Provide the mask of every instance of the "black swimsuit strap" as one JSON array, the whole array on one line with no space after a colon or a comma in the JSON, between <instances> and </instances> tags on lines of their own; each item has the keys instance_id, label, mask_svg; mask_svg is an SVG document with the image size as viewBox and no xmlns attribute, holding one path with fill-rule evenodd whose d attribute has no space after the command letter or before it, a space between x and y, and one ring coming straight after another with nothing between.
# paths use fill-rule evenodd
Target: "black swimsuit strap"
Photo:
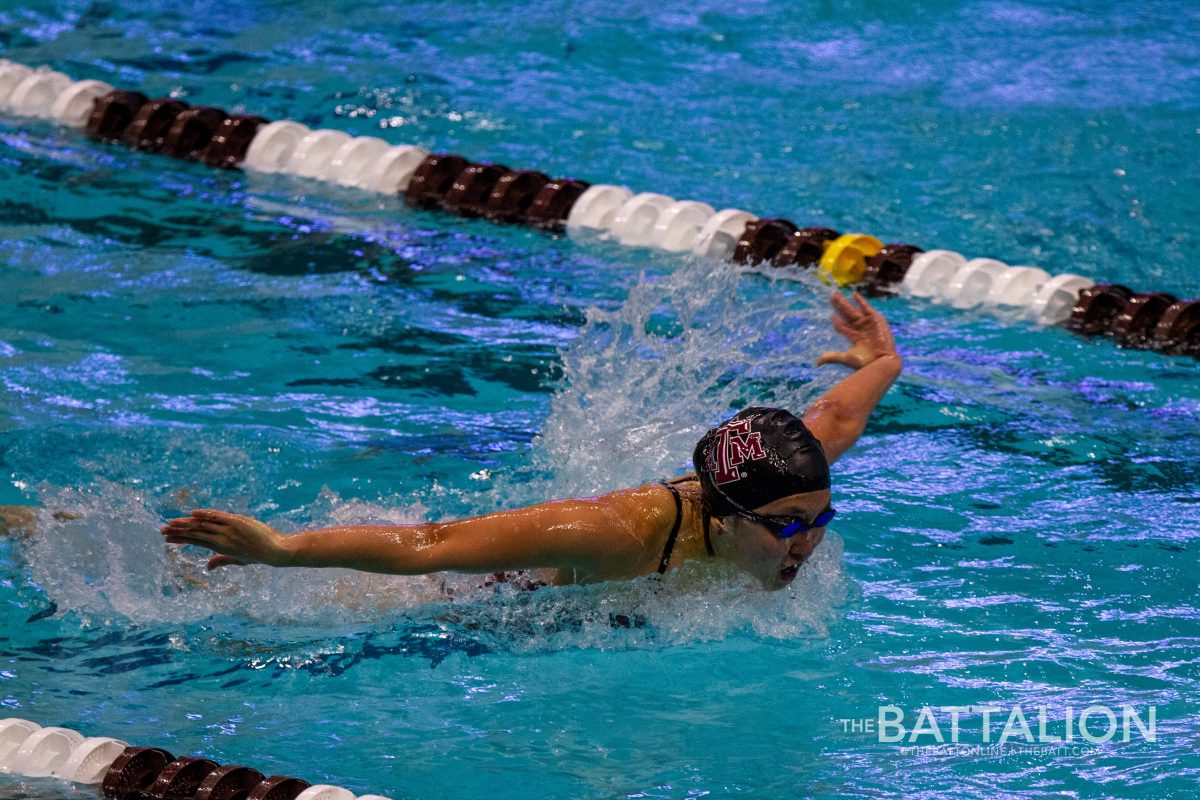
<instances>
[{"instance_id":1,"label":"black swimsuit strap","mask_svg":"<svg viewBox=\"0 0 1200 800\"><path fill-rule=\"evenodd\" d=\"M676 511L675 521L667 539L657 572L662 575L667 571L671 555L681 526L683 511L682 499L678 490L674 485L665 482L661 484L669 489L674 499Z\"/></svg>"},{"instance_id":2,"label":"black swimsuit strap","mask_svg":"<svg viewBox=\"0 0 1200 800\"><path fill-rule=\"evenodd\" d=\"M715 553L710 534L710 530L711 516L706 508L703 512L703 534L706 551L710 559L715 557Z\"/></svg>"}]
</instances>

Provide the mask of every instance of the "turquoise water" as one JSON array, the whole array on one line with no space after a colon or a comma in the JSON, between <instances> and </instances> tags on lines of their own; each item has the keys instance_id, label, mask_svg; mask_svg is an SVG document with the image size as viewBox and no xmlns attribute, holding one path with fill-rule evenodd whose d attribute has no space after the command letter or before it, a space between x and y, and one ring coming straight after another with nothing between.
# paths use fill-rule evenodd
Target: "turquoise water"
<instances>
[{"instance_id":1,"label":"turquoise water","mask_svg":"<svg viewBox=\"0 0 1200 800\"><path fill-rule=\"evenodd\" d=\"M174 559L158 542L157 525L183 508L206 504L259 515L286 529L353 521L439 519L656 479L683 470L697 435L736 406L765 402L801 409L841 374L811 364L833 342L819 285L742 274L724 265L410 211L398 202L289 178L231 174L98 145L50 125L0 117L0 503L37 502L83 518L44 518L34 541L0 543L0 701L6 714L400 798L790 796L1191 796L1200 770L1200 609L1196 604L1200 482L1195 445L1200 398L1197 361L1122 350L988 311L960 311L906 298L882 300L908 363L858 448L835 467L836 526L790 591L768 595L700 566L654 582L496 594L469 577L398 578L251 568L204 577L199 553ZM667 194L1194 297L1200 141L1200 12L1185 3L692 4L639 6L336 2L284 4L25 2L0 10L0 56L156 93ZM1091 705L1156 707L1157 741L1112 741L1081 752L911 752L840 723L902 707L981 705L1047 707L1052 720ZM0 776L0 797L60 796L61 785ZM964 721L964 743L981 741L977 714Z\"/></svg>"}]
</instances>

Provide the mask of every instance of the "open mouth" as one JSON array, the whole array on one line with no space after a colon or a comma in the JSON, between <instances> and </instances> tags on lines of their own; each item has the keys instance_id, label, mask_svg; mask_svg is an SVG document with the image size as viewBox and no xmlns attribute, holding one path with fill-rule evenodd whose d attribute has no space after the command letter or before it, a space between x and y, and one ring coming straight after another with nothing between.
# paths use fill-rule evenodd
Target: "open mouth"
<instances>
[{"instance_id":1,"label":"open mouth","mask_svg":"<svg viewBox=\"0 0 1200 800\"><path fill-rule=\"evenodd\" d=\"M800 564L794 564L786 567L780 571L780 576L784 581L789 582L795 578L800 568Z\"/></svg>"}]
</instances>

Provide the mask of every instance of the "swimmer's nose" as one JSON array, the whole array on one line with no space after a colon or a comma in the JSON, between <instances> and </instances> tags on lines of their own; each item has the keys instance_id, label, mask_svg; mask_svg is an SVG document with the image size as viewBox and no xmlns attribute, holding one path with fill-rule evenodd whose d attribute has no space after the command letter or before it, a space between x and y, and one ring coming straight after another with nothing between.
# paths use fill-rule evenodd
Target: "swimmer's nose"
<instances>
[{"instance_id":1,"label":"swimmer's nose","mask_svg":"<svg viewBox=\"0 0 1200 800\"><path fill-rule=\"evenodd\" d=\"M810 552L823 541L825 533L825 527L813 529L811 533L806 538L809 540L805 543L809 552Z\"/></svg>"},{"instance_id":2,"label":"swimmer's nose","mask_svg":"<svg viewBox=\"0 0 1200 800\"><path fill-rule=\"evenodd\" d=\"M808 536L804 537L794 537L801 540L793 543L789 548L789 555L800 563L805 562L823 538L823 531L820 531L810 540Z\"/></svg>"}]
</instances>

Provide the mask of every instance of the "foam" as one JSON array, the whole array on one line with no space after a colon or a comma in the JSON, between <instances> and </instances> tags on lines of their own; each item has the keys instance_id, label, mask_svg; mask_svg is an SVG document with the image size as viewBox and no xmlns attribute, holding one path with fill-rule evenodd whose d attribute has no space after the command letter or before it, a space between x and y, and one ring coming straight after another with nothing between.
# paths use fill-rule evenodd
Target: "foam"
<instances>
[{"instance_id":1,"label":"foam","mask_svg":"<svg viewBox=\"0 0 1200 800\"><path fill-rule=\"evenodd\" d=\"M766 594L736 570L697 563L659 577L587 586L549 587L528 593L506 584L487 586L475 575L388 576L341 570L274 569L258 566L204 572L205 555L158 544L158 519L134 492L111 485L94 492L61 491L44 495L54 508L82 518L63 520L44 510L39 515L38 534L20 547L33 579L61 611L86 625L183 624L232 615L252 624L238 633L291 643L306 636L337 636L348 627L365 623L401 630L432 624L479 639L489 650L544 651L573 647L619 648L669 645L720 638L741 630L772 639L823 635L848 595L848 583L841 571L841 540L831 532L790 589ZM417 508L398 510L326 495L315 506L324 506L315 525L416 521Z\"/></svg>"},{"instance_id":2,"label":"foam","mask_svg":"<svg viewBox=\"0 0 1200 800\"><path fill-rule=\"evenodd\" d=\"M58 607L79 617L86 624L112 624L158 622L188 623L228 613L273 622L355 621L377 618L381 610L444 598L435 577L384 576L340 570L278 570L259 565L208 572L204 569L205 555L163 544L158 531L164 520L149 508L147 496L116 484L98 482L84 491L43 486L38 493L46 507L38 513L38 533L22 548L32 577ZM335 525L365 521L402 523L420 521L421 509L364 508L363 503L341 503L340 498L319 498L329 511L313 525Z\"/></svg>"},{"instance_id":3,"label":"foam","mask_svg":"<svg viewBox=\"0 0 1200 800\"><path fill-rule=\"evenodd\" d=\"M563 387L554 396L548 418L534 444L533 462L554 479L536 488L543 498L588 494L675 476L688 471L695 441L712 425L748 404L777 405L801 411L843 371L812 367L821 351L838 346L826 321L828 314L824 289L816 291L804 282L743 282L736 267L703 259L689 259L678 271L659 279L641 278L621 305L613 310L591 309L577 337L562 351Z\"/></svg>"},{"instance_id":4,"label":"foam","mask_svg":"<svg viewBox=\"0 0 1200 800\"><path fill-rule=\"evenodd\" d=\"M281 640L286 650L302 625L314 627L318 640L365 623L402 633L432 625L502 651L541 651L572 647L654 647L718 638L744 631L772 639L822 635L850 591L840 568L841 542L832 531L790 590L765 594L740 573L699 562L654 578L592 586L553 587L527 593L466 575L386 576L342 570L283 570L257 566L205 572L205 554L162 544L158 533L165 507L200 500L164 497L163 487L147 492L99 480L81 490L45 485L37 493L46 507L71 516L40 513L40 534L21 548L32 576L58 608L88 624L194 623L226 615L251 623L256 639ZM561 351L564 377L527 467L491 475L492 498L471 497L454 489L430 487L417 499L396 497L373 503L324 491L308 504L271 517L272 504L257 497L270 488L260 479L243 499L205 497L196 504L245 505L281 530L365 523L414 523L426 520L429 511L418 499L465 506L470 511L500 495L506 508L557 497L593 494L686 472L694 443L707 427L746 404L778 404L800 411L842 372L812 368L817 355L835 343L825 321L824 293L800 282L741 281L736 266L689 258L681 269L665 277L642 276L619 306L591 309L578 336ZM218 464L243 463L249 456L226 444L210 462L201 446L186 459Z\"/></svg>"}]
</instances>

